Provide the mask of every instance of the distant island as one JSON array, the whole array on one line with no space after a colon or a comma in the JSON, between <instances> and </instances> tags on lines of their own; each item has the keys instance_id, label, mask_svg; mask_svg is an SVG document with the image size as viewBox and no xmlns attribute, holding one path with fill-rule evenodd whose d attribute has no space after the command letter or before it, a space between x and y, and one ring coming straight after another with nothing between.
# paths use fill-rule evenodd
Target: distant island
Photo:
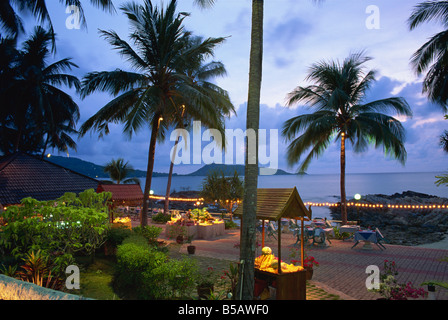
<instances>
[{"instance_id":1,"label":"distant island","mask_svg":"<svg viewBox=\"0 0 448 320\"><path fill-rule=\"evenodd\" d=\"M104 166L100 165L73 157L52 156L45 159L48 161L71 170L93 178L107 178L108 176L104 171ZM223 171L226 176L231 176L236 171L240 177L245 175L244 169L245 165L210 164L203 167L189 174L181 174L173 173L173 176L206 176L213 171ZM129 175L131 177L142 178L146 177L146 171L134 169ZM153 172L153 177L168 177L168 173ZM293 173L289 173L283 170L278 169L275 175L293 175Z\"/></svg>"},{"instance_id":2,"label":"distant island","mask_svg":"<svg viewBox=\"0 0 448 320\"><path fill-rule=\"evenodd\" d=\"M224 175L228 176L232 176L234 174L235 170L239 176L244 176L245 174L245 166L243 165L235 165L215 164L209 164L211 165L206 165L196 171L186 175L189 176L207 176L209 172L215 171L224 172ZM276 173L273 175L294 175L292 174L280 169L278 169Z\"/></svg>"}]
</instances>

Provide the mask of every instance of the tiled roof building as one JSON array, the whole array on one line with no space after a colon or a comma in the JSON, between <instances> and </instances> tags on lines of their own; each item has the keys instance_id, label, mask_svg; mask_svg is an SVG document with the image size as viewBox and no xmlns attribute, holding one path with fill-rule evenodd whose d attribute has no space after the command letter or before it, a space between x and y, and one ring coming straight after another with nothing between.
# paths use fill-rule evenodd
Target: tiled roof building
<instances>
[{"instance_id":1,"label":"tiled roof building","mask_svg":"<svg viewBox=\"0 0 448 320\"><path fill-rule=\"evenodd\" d=\"M19 204L23 198L30 197L42 201L57 199L67 192L73 192L77 194L88 189L98 190L99 181L81 174L44 160L39 157L21 153L17 153L9 156L0 157L0 203L5 206L10 205Z\"/></svg>"},{"instance_id":2,"label":"tiled roof building","mask_svg":"<svg viewBox=\"0 0 448 320\"><path fill-rule=\"evenodd\" d=\"M102 184L98 186L97 192L111 192L113 201L115 206L124 205L133 206L137 206L142 205L143 199L143 193L140 185L136 184Z\"/></svg>"}]
</instances>

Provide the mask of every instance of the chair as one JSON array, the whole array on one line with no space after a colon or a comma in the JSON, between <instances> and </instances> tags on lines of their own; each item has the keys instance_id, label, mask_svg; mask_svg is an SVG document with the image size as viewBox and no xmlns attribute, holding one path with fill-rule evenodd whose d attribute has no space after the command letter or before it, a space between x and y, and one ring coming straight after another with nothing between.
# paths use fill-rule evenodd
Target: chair
<instances>
[{"instance_id":1,"label":"chair","mask_svg":"<svg viewBox=\"0 0 448 320\"><path fill-rule=\"evenodd\" d=\"M316 228L313 230L313 234L312 238L313 240L312 244L313 246L316 242L319 245L325 246L326 244L326 238L325 231L321 228Z\"/></svg>"},{"instance_id":2,"label":"chair","mask_svg":"<svg viewBox=\"0 0 448 320\"><path fill-rule=\"evenodd\" d=\"M386 249L382 243L383 241L387 242L387 240L382 234L378 228L375 229L375 230L377 237L377 244L383 248Z\"/></svg>"},{"instance_id":3,"label":"chair","mask_svg":"<svg viewBox=\"0 0 448 320\"><path fill-rule=\"evenodd\" d=\"M293 245L293 246L297 246L300 241L301 243L301 228L297 226L297 228L293 230L293 235L296 236L296 241ZM304 230L304 236L303 234L304 241L304 245L308 244L309 237L308 232L307 230Z\"/></svg>"},{"instance_id":4,"label":"chair","mask_svg":"<svg viewBox=\"0 0 448 320\"><path fill-rule=\"evenodd\" d=\"M268 237L274 237L275 240L277 240L276 236L277 230L278 226L277 228L274 224L273 221L270 221L267 226L267 229Z\"/></svg>"}]
</instances>

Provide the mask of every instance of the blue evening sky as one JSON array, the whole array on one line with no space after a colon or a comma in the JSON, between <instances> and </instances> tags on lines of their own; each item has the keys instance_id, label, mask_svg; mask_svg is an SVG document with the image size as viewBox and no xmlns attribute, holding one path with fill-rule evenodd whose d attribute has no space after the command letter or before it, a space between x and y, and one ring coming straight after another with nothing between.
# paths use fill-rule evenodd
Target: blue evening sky
<instances>
[{"instance_id":1,"label":"blue evening sky","mask_svg":"<svg viewBox=\"0 0 448 320\"><path fill-rule=\"evenodd\" d=\"M260 129L281 129L283 122L294 116L308 112L303 106L285 109L285 96L297 86L306 84L304 78L310 65L323 59L344 59L352 52L363 50L374 59L367 66L378 71L378 81L369 93L368 100L399 96L405 97L415 113L412 119L401 118L407 134L406 146L408 158L405 166L385 156L381 149L370 148L366 153L355 154L349 150L347 157L347 173L445 171L448 156L438 145L439 137L448 126L441 110L428 102L421 92L422 77L417 77L410 68L410 57L429 37L442 30L442 26L435 23L426 24L411 32L406 22L413 8L421 0L328 0L317 6L310 0L265 0L263 84L262 88ZM209 37L228 36L228 40L216 50L215 59L223 62L228 70L227 77L217 80L218 84L228 91L238 114L227 121L227 127L245 129L250 40L251 0L219 0L212 9L202 10L192 4L193 0L179 0L178 10L192 13L185 21L186 27L195 34ZM126 18L118 8L125 2L115 0L116 14L110 15L95 8L86 1L84 5L87 21L87 30L68 29L66 8L57 1L47 1L57 36L57 59L70 57L81 67L73 72L81 78L88 72L113 70L118 68L130 70L129 66L98 33L98 29L113 30L127 41L129 32L129 26ZM104 164L114 158L122 157L136 168L146 170L150 131L142 130L130 140L123 135L121 125L113 125L111 134L100 140L94 132L79 140L77 152L71 151L69 155L99 164ZM321 158L313 160L308 173L339 173L339 147L335 142ZM112 98L106 94L96 93L83 100L75 98L81 109L81 119L78 126L95 113ZM168 140L156 147L155 171L167 173L169 166L169 153L174 143ZM279 168L294 172L298 167L288 167L285 158L286 143L279 137ZM366 22L372 14L367 8L374 4L379 10L379 29L367 28ZM182 173L192 172L202 165L184 165L175 167L175 172ZM166 1L153 1L159 4Z\"/></svg>"}]
</instances>

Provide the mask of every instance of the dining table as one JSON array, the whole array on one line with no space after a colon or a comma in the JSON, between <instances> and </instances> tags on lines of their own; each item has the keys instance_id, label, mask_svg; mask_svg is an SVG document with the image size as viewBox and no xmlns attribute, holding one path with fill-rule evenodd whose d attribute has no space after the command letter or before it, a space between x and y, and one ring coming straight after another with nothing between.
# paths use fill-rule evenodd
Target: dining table
<instances>
[{"instance_id":1,"label":"dining table","mask_svg":"<svg viewBox=\"0 0 448 320\"><path fill-rule=\"evenodd\" d=\"M380 249L381 250L386 249L380 242L382 238L381 237L376 231L372 230L359 230L354 233L354 239L355 243L352 247L352 249L358 245L362 240L364 243L363 249L366 250L372 250L371 242L377 245Z\"/></svg>"}]
</instances>

